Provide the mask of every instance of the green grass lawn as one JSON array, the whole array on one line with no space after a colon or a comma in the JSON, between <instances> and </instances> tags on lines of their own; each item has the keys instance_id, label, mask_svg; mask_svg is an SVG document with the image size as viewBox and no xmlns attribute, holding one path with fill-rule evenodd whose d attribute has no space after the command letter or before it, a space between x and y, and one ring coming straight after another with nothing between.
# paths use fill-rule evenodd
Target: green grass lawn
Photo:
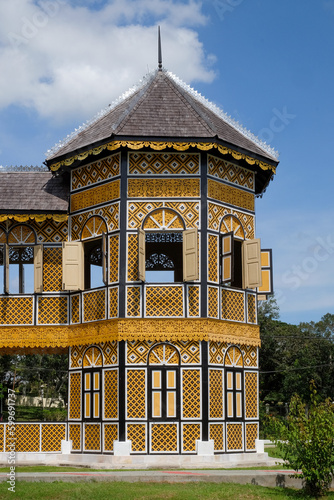
<instances>
[{"instance_id":1,"label":"green grass lawn","mask_svg":"<svg viewBox=\"0 0 334 500\"><path fill-rule=\"evenodd\" d=\"M0 499L49 500L92 500L160 500L223 500L227 499L236 500L258 500L265 499L272 500L295 499L304 499L302 492L291 489L268 488L252 485L240 485L224 483L219 484L213 483L188 483L184 484L156 483L98 482L85 482L75 483L55 482L51 483L33 482L22 482L18 480L16 484L16 493L8 492L6 483L0 483ZM322 498L334 499L334 491L327 496Z\"/></svg>"}]
</instances>

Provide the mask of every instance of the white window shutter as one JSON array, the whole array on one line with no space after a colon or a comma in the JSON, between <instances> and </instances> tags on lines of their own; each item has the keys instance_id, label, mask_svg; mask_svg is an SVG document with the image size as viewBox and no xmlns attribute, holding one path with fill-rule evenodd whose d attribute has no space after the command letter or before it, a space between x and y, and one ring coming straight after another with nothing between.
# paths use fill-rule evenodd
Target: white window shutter
<instances>
[{"instance_id":1,"label":"white window shutter","mask_svg":"<svg viewBox=\"0 0 334 500\"><path fill-rule=\"evenodd\" d=\"M234 272L233 263L233 259L234 237L233 232L230 232L221 236L221 282L224 283L232 282L233 278L233 270Z\"/></svg>"},{"instance_id":2,"label":"white window shutter","mask_svg":"<svg viewBox=\"0 0 334 500\"><path fill-rule=\"evenodd\" d=\"M199 279L199 273L198 250L198 232L196 228L183 231L183 281L193 281Z\"/></svg>"},{"instance_id":3,"label":"white window shutter","mask_svg":"<svg viewBox=\"0 0 334 500\"><path fill-rule=\"evenodd\" d=\"M242 246L243 276L243 289L249 288L251 289L263 286L262 285L261 264L261 254L260 239L253 239L244 241Z\"/></svg>"},{"instance_id":4,"label":"white window shutter","mask_svg":"<svg viewBox=\"0 0 334 500\"><path fill-rule=\"evenodd\" d=\"M140 228L138 230L138 274L139 280L144 281L145 281L146 258L145 236L145 231Z\"/></svg>"},{"instance_id":5,"label":"white window shutter","mask_svg":"<svg viewBox=\"0 0 334 500\"><path fill-rule=\"evenodd\" d=\"M63 284L62 286L63 290L82 290L84 287L84 251L82 242L63 242L62 268L63 274Z\"/></svg>"},{"instance_id":6,"label":"white window shutter","mask_svg":"<svg viewBox=\"0 0 334 500\"><path fill-rule=\"evenodd\" d=\"M34 289L35 293L42 293L43 291L43 245L35 245L34 248Z\"/></svg>"},{"instance_id":7,"label":"white window shutter","mask_svg":"<svg viewBox=\"0 0 334 500\"><path fill-rule=\"evenodd\" d=\"M108 237L106 233L102 233L102 275L103 283L108 286L108 249L107 245L108 241Z\"/></svg>"}]
</instances>

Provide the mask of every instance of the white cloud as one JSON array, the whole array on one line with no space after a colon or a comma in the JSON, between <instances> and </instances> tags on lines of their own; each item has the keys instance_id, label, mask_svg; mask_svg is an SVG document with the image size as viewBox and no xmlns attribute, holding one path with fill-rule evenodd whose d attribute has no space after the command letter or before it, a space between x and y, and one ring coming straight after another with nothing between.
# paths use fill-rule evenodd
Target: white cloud
<instances>
[{"instance_id":1,"label":"white cloud","mask_svg":"<svg viewBox=\"0 0 334 500\"><path fill-rule=\"evenodd\" d=\"M216 60L212 54L206 54L195 30L197 26L205 24L206 18L201 12L201 5L198 1L164 0L119 0L103 2L95 1L80 2L59 0L13 0L0 3L0 68L0 109L13 104L22 105L36 110L41 117L51 118L60 123L74 118L78 121L89 118L134 84L148 71L157 68L157 25L161 24L163 59L163 65L188 83L195 81L212 81L215 75L212 66Z\"/></svg>"}]
</instances>

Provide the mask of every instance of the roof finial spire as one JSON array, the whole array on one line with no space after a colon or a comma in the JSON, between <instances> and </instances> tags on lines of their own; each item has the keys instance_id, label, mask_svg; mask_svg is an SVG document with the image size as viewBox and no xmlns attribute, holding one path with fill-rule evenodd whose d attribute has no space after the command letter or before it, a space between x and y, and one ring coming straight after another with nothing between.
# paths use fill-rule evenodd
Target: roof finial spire
<instances>
[{"instance_id":1,"label":"roof finial spire","mask_svg":"<svg viewBox=\"0 0 334 500\"><path fill-rule=\"evenodd\" d=\"M161 71L162 71L162 58L161 41L160 30L160 26L158 26L158 70Z\"/></svg>"}]
</instances>

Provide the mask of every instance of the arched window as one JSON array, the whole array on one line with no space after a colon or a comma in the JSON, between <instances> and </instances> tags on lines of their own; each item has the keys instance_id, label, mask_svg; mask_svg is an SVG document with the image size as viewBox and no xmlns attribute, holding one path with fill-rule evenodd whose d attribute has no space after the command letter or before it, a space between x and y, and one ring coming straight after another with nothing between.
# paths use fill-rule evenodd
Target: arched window
<instances>
[{"instance_id":1,"label":"arched window","mask_svg":"<svg viewBox=\"0 0 334 500\"><path fill-rule=\"evenodd\" d=\"M36 246L36 235L35 230L24 224L14 226L9 232L8 237L8 244L3 250L2 261L6 263L6 267L8 271L8 275L5 280L6 282L5 287L7 292L12 294L27 293L34 293L36 287L35 278L35 269L37 257L37 251L40 250L40 246Z\"/></svg>"},{"instance_id":2,"label":"arched window","mask_svg":"<svg viewBox=\"0 0 334 500\"><path fill-rule=\"evenodd\" d=\"M102 375L103 357L102 351L98 347L94 346L87 349L84 354L82 362L83 372L83 420L88 421L96 421L101 419L101 407L102 403L101 398Z\"/></svg>"},{"instance_id":3,"label":"arched window","mask_svg":"<svg viewBox=\"0 0 334 500\"><path fill-rule=\"evenodd\" d=\"M241 420L244 415L244 392L243 359L242 354L239 348L235 346L230 346L225 353L225 376L226 398L226 420Z\"/></svg>"},{"instance_id":4,"label":"arched window","mask_svg":"<svg viewBox=\"0 0 334 500\"><path fill-rule=\"evenodd\" d=\"M245 240L245 232L241 221L234 214L226 214L221 221L220 228L221 235L220 240L220 275L222 284L239 288L256 288L262 286L261 263L261 251L259 239Z\"/></svg>"},{"instance_id":5,"label":"arched window","mask_svg":"<svg viewBox=\"0 0 334 500\"><path fill-rule=\"evenodd\" d=\"M139 279L148 282L164 283L168 282L170 283L186 281L192 281L198 279L198 242L197 229L185 229L185 224L182 218L174 209L165 208L156 209L147 215L143 222L142 227L139 231Z\"/></svg>"},{"instance_id":6,"label":"arched window","mask_svg":"<svg viewBox=\"0 0 334 500\"><path fill-rule=\"evenodd\" d=\"M174 420L180 418L180 408L179 379L180 375L179 371L180 357L179 353L175 347L165 343L155 345L150 351L148 356L149 366L149 420Z\"/></svg>"}]
</instances>

